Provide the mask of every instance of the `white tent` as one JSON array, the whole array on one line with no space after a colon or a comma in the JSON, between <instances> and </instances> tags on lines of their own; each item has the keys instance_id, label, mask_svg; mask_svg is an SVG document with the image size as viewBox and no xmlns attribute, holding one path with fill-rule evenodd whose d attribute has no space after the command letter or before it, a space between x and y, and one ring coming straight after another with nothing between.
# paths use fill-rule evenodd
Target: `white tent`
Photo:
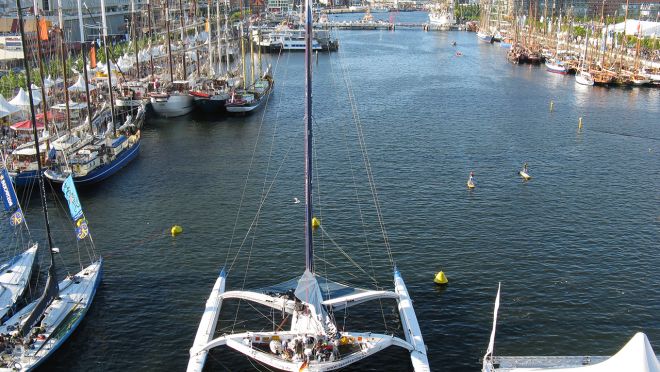
<instances>
[{"instance_id":1,"label":"white tent","mask_svg":"<svg viewBox=\"0 0 660 372\"><path fill-rule=\"evenodd\" d=\"M635 20L627 20L627 22L623 22L613 25L607 27L608 31L613 30L617 33L623 32L625 24L625 35L636 35L640 32L643 37L651 37L656 36L660 37L660 22L643 21Z\"/></svg>"},{"instance_id":2,"label":"white tent","mask_svg":"<svg viewBox=\"0 0 660 372\"><path fill-rule=\"evenodd\" d=\"M55 86L55 82L51 79L50 74L49 76L45 78L43 83L45 88L51 88L54 84Z\"/></svg>"},{"instance_id":3,"label":"white tent","mask_svg":"<svg viewBox=\"0 0 660 372\"><path fill-rule=\"evenodd\" d=\"M0 94L0 118L11 115L15 113L20 111L20 108L17 107L13 105L6 101L4 97Z\"/></svg>"},{"instance_id":4,"label":"white tent","mask_svg":"<svg viewBox=\"0 0 660 372\"><path fill-rule=\"evenodd\" d=\"M71 92L85 92L85 82L82 74L79 74L78 81L77 79L76 83L69 87L67 88ZM89 84L88 85L90 91L91 91L95 89L95 87Z\"/></svg>"},{"instance_id":5,"label":"white tent","mask_svg":"<svg viewBox=\"0 0 660 372\"><path fill-rule=\"evenodd\" d=\"M41 90L41 88L32 83L31 86L32 93L33 99L35 102L35 104L39 104L35 100L39 100L40 103L42 99Z\"/></svg>"},{"instance_id":6,"label":"white tent","mask_svg":"<svg viewBox=\"0 0 660 372\"><path fill-rule=\"evenodd\" d=\"M9 103L15 106L23 107L25 108L29 107L30 103L29 97L25 90L21 87L18 93L13 99L9 101ZM37 105L41 102L40 98L34 95L34 89L33 92L33 105Z\"/></svg>"}]
</instances>

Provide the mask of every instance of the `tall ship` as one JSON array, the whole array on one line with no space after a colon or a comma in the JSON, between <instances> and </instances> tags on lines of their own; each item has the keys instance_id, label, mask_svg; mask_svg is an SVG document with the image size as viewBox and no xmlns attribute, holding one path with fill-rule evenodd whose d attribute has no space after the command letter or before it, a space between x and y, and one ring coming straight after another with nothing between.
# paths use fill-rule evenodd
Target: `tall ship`
<instances>
[{"instance_id":1,"label":"tall ship","mask_svg":"<svg viewBox=\"0 0 660 372\"><path fill-rule=\"evenodd\" d=\"M454 11L453 2L450 0L449 1L433 4L429 9L429 21L430 25L436 28L443 30L448 30L452 28L456 23L454 16Z\"/></svg>"}]
</instances>

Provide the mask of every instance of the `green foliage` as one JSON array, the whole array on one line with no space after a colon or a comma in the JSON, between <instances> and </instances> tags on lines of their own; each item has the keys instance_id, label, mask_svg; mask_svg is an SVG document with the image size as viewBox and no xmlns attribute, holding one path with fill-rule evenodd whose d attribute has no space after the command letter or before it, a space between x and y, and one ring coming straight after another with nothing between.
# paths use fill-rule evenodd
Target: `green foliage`
<instances>
[{"instance_id":1,"label":"green foliage","mask_svg":"<svg viewBox=\"0 0 660 372\"><path fill-rule=\"evenodd\" d=\"M586 30L584 27L580 26L575 26L573 29L573 35L576 36L585 37L586 35Z\"/></svg>"},{"instance_id":2,"label":"green foliage","mask_svg":"<svg viewBox=\"0 0 660 372\"><path fill-rule=\"evenodd\" d=\"M454 11L456 19L460 21L469 20L478 20L480 16L480 8L478 4L460 4L455 7Z\"/></svg>"}]
</instances>

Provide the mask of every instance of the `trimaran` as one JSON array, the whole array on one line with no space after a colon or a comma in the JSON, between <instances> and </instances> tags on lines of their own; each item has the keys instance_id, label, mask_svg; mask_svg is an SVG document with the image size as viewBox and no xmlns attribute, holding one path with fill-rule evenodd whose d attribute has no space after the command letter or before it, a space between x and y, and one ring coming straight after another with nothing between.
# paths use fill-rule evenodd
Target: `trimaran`
<instances>
[{"instance_id":1,"label":"trimaran","mask_svg":"<svg viewBox=\"0 0 660 372\"><path fill-rule=\"evenodd\" d=\"M315 274L312 238L312 102L311 60L312 23L311 0L306 0L305 67L305 201L306 205L305 230L305 272L300 276L275 286L259 290L243 290L225 291L227 271L221 270L209 297L190 353L187 371L202 371L209 350L219 346L227 346L269 367L287 371L327 371L342 368L372 355L390 346L397 346L408 349L414 371L430 371L427 352L407 288L398 270L394 269L394 291L366 290L348 287L331 281ZM285 312L291 319L291 328L286 331L262 331L231 333L213 338L222 303L226 299L240 299L269 307L273 310ZM366 332L339 331L331 313L369 300L396 299L405 339L392 335Z\"/></svg>"}]
</instances>

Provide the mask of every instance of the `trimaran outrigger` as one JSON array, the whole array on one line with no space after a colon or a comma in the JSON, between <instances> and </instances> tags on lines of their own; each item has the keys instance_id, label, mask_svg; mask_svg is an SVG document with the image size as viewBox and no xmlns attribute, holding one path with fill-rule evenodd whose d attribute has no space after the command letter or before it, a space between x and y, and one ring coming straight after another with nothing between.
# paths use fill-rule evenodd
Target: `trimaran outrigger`
<instances>
[{"instance_id":1,"label":"trimaran outrigger","mask_svg":"<svg viewBox=\"0 0 660 372\"><path fill-rule=\"evenodd\" d=\"M305 71L306 80L305 117L305 198L306 206L305 229L305 256L306 268L302 276L274 286L253 291L245 290L225 291L227 272L223 269L219 274L206 305L190 354L187 371L202 371L209 350L219 346L227 346L267 366L287 371L327 371L342 368L372 355L390 346L398 346L409 350L414 371L430 371L427 352L407 288L399 272L394 269L394 291L368 290L352 288L331 281L315 274L312 238L312 102L311 60L312 18L310 0L306 0ZM291 318L291 328L287 331L263 331L232 333L213 338L222 303L226 299L241 299L286 312ZM397 301L405 340L393 335L364 332L339 332L331 312L372 300L392 299Z\"/></svg>"}]
</instances>

